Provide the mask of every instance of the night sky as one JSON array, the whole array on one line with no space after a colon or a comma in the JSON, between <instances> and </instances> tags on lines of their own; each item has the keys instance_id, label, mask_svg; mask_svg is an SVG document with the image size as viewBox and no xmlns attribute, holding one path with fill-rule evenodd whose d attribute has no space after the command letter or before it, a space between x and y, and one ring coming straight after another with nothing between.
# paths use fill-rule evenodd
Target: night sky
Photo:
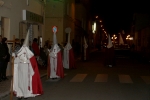
<instances>
[{"instance_id":1,"label":"night sky","mask_svg":"<svg viewBox=\"0 0 150 100\"><path fill-rule=\"evenodd\" d=\"M117 2L111 1L113 2L106 1L96 0L92 0L91 13L92 11L93 17L97 15L100 17L98 18L103 20L103 24L106 31L110 34L118 33L119 31L124 30L126 31L124 32L129 32L131 25L133 17L133 13L138 12L142 13L149 12L149 8L150 9L148 5L146 7L146 2L142 3L140 2L136 2L136 5L135 2L126 2L121 0L121 2Z\"/></svg>"}]
</instances>

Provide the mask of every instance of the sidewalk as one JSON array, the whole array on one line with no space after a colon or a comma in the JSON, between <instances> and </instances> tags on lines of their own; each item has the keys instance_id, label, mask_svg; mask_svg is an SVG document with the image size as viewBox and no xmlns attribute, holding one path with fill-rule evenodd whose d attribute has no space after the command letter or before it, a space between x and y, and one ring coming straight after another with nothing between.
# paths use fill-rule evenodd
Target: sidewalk
<instances>
[{"instance_id":1,"label":"sidewalk","mask_svg":"<svg viewBox=\"0 0 150 100\"><path fill-rule=\"evenodd\" d=\"M9 80L4 81L0 82L0 100L6 96L9 95L10 91L10 88L12 76L8 76L8 78ZM41 78L47 75L47 73L45 72L47 72L46 68L39 68L39 71Z\"/></svg>"}]
</instances>

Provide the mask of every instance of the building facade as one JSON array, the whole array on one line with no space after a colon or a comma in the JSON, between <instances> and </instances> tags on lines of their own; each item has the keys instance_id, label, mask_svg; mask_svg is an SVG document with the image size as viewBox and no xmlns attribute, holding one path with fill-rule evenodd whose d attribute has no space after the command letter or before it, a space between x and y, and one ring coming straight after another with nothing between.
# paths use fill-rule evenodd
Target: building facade
<instances>
[{"instance_id":1,"label":"building facade","mask_svg":"<svg viewBox=\"0 0 150 100\"><path fill-rule=\"evenodd\" d=\"M13 40L13 36L15 36L15 38L22 39L24 39L26 36L28 29L30 33L30 39L31 43L34 37L35 38L42 37L44 32L44 12L45 2L42 0L3 0L4 4L0 6L0 35L7 38L9 40ZM11 75L11 66L10 68L11 63L8 64L7 73L9 75ZM7 45L9 46L10 49L11 47L11 45Z\"/></svg>"},{"instance_id":2,"label":"building facade","mask_svg":"<svg viewBox=\"0 0 150 100\"><path fill-rule=\"evenodd\" d=\"M133 24L131 34L134 38L133 37L133 42L135 45L135 50L141 54L141 55L147 57L145 58L150 58L149 56L150 54L150 14L135 13L133 17Z\"/></svg>"},{"instance_id":3,"label":"building facade","mask_svg":"<svg viewBox=\"0 0 150 100\"><path fill-rule=\"evenodd\" d=\"M70 38L72 39L70 39L71 41L74 37L74 27L75 11L75 5L74 0L50 0L46 2L48 3L46 5L45 22L45 34L44 39L46 40L50 40L52 43L53 31L52 33L52 28L53 26L57 26L58 30L57 35L57 39L58 43L62 44L63 46L66 41L67 43L67 33L65 33L65 29L68 27L72 28L71 29Z\"/></svg>"}]
</instances>

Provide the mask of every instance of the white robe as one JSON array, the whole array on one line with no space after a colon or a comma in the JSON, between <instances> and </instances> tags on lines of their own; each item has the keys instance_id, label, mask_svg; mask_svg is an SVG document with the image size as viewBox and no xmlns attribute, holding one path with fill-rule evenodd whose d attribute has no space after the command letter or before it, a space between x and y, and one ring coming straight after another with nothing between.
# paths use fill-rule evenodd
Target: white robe
<instances>
[{"instance_id":1,"label":"white robe","mask_svg":"<svg viewBox=\"0 0 150 100\"><path fill-rule=\"evenodd\" d=\"M69 50L73 48L72 47L70 43L67 43L67 44L64 49L63 64L64 68L69 69Z\"/></svg>"},{"instance_id":2,"label":"white robe","mask_svg":"<svg viewBox=\"0 0 150 100\"><path fill-rule=\"evenodd\" d=\"M35 97L36 95L40 95L38 94L32 94L32 76L34 75L34 71L32 67L31 63L29 59L33 56L33 53L26 47L22 47L19 51L17 55L17 57L15 57L14 62L14 72L13 81L14 79L13 84L13 90L15 93L17 98L18 97Z\"/></svg>"},{"instance_id":3,"label":"white robe","mask_svg":"<svg viewBox=\"0 0 150 100\"><path fill-rule=\"evenodd\" d=\"M30 63L30 61L28 61L25 63L17 57L16 59L15 57L14 66L14 79L13 90L14 90L17 97L33 97L37 95L32 94L32 77L34 74L34 72ZM29 89L30 86L30 91Z\"/></svg>"},{"instance_id":4,"label":"white robe","mask_svg":"<svg viewBox=\"0 0 150 100\"><path fill-rule=\"evenodd\" d=\"M53 48L50 50L50 55L49 53L50 59L50 78L58 78L60 77L56 75L57 69L57 54L60 50L60 48L59 47L56 43Z\"/></svg>"}]
</instances>

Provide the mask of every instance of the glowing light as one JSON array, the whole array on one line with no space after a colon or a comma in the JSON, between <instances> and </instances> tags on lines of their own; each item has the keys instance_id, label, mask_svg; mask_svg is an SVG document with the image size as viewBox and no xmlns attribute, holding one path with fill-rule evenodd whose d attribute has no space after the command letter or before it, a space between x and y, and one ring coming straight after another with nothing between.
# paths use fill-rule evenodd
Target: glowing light
<instances>
[{"instance_id":1,"label":"glowing light","mask_svg":"<svg viewBox=\"0 0 150 100\"><path fill-rule=\"evenodd\" d=\"M96 22L94 22L94 29L96 32Z\"/></svg>"},{"instance_id":2,"label":"glowing light","mask_svg":"<svg viewBox=\"0 0 150 100\"><path fill-rule=\"evenodd\" d=\"M95 21L93 26L92 24L92 30L94 34L96 31L96 23Z\"/></svg>"},{"instance_id":3,"label":"glowing light","mask_svg":"<svg viewBox=\"0 0 150 100\"><path fill-rule=\"evenodd\" d=\"M102 22L102 20L99 21Z\"/></svg>"},{"instance_id":4,"label":"glowing light","mask_svg":"<svg viewBox=\"0 0 150 100\"><path fill-rule=\"evenodd\" d=\"M130 37L129 40L133 40L133 37Z\"/></svg>"},{"instance_id":5,"label":"glowing light","mask_svg":"<svg viewBox=\"0 0 150 100\"><path fill-rule=\"evenodd\" d=\"M98 16L95 17L98 18Z\"/></svg>"},{"instance_id":6,"label":"glowing light","mask_svg":"<svg viewBox=\"0 0 150 100\"><path fill-rule=\"evenodd\" d=\"M130 35L126 36L129 37L130 37Z\"/></svg>"}]
</instances>

